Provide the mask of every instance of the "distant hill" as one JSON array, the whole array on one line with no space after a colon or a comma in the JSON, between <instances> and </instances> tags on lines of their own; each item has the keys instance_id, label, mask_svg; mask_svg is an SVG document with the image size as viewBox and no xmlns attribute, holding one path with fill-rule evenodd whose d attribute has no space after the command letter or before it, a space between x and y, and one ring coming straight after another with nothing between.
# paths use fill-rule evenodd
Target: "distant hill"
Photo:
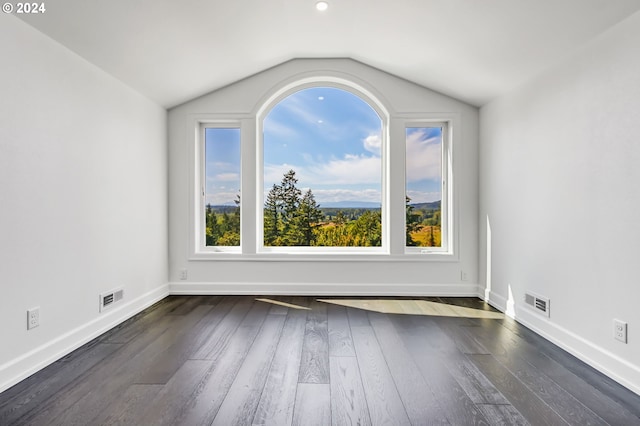
<instances>
[{"instance_id":1,"label":"distant hill","mask_svg":"<svg viewBox=\"0 0 640 426\"><path fill-rule=\"evenodd\" d=\"M234 205L209 205L206 207L211 207L214 212L222 214L223 212L229 213L236 212L234 211L238 208L237 207L234 203Z\"/></svg>"},{"instance_id":2,"label":"distant hill","mask_svg":"<svg viewBox=\"0 0 640 426\"><path fill-rule=\"evenodd\" d=\"M436 210L440 209L441 205L441 201L439 199L439 201L423 203L413 203L409 204L416 209L429 210Z\"/></svg>"},{"instance_id":3,"label":"distant hill","mask_svg":"<svg viewBox=\"0 0 640 426\"><path fill-rule=\"evenodd\" d=\"M339 202L333 202L319 203L321 207L328 208L363 208L378 209L381 207L379 203L372 202L356 201L341 201ZM431 210L436 210L440 209L441 205L441 201L439 199L438 201L422 203L411 203L410 205L416 209Z\"/></svg>"},{"instance_id":4,"label":"distant hill","mask_svg":"<svg viewBox=\"0 0 640 426\"><path fill-rule=\"evenodd\" d=\"M327 202L325 203L319 202L320 206L326 208L381 208L380 203L359 201L340 201L338 202Z\"/></svg>"},{"instance_id":5,"label":"distant hill","mask_svg":"<svg viewBox=\"0 0 640 426\"><path fill-rule=\"evenodd\" d=\"M360 201L340 201L338 202L333 202L319 203L321 208L334 209L378 209L381 207L379 203ZM418 203L413 203L409 204L416 209L429 210L436 210L440 209L441 201L434 201L436 202ZM225 212L229 213L234 212L237 207L236 205L211 205L212 209L217 213L221 213Z\"/></svg>"}]
</instances>

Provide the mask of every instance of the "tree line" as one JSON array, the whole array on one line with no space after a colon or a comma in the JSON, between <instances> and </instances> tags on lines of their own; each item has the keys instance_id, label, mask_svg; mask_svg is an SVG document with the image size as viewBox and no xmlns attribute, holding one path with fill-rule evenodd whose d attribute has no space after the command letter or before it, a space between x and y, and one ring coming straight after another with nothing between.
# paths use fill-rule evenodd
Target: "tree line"
<instances>
[{"instance_id":1,"label":"tree line","mask_svg":"<svg viewBox=\"0 0 640 426\"><path fill-rule=\"evenodd\" d=\"M206 246L240 246L240 199L239 194L234 202L235 206L231 208L229 213L226 208L222 213L216 213L213 207L209 203L206 207L205 215L206 229Z\"/></svg>"},{"instance_id":2,"label":"tree line","mask_svg":"<svg viewBox=\"0 0 640 426\"><path fill-rule=\"evenodd\" d=\"M366 211L353 220L348 220L344 213L338 211L333 220L329 220L316 201L311 188L304 193L297 186L298 181L293 170L289 170L283 177L281 183L273 185L266 198L264 208L264 225L263 229L265 246L381 246L381 227L380 212Z\"/></svg>"},{"instance_id":3,"label":"tree line","mask_svg":"<svg viewBox=\"0 0 640 426\"><path fill-rule=\"evenodd\" d=\"M431 247L441 247L441 209L417 209L412 205L410 197L406 196L406 228L405 232L406 246Z\"/></svg>"},{"instance_id":4,"label":"tree line","mask_svg":"<svg viewBox=\"0 0 640 426\"><path fill-rule=\"evenodd\" d=\"M325 214L317 202L311 188L304 192L296 186L298 181L295 170L290 170L284 174L281 183L273 185L265 199L263 214L263 240L265 246L297 246L372 247L381 246L382 238L381 211L377 209L350 209L346 212L339 210L333 214ZM240 246L240 200L239 195L235 201L236 206L223 209L221 214L210 205L206 206L206 246ZM406 246L440 246L440 209L416 209L410 203L410 198L406 197Z\"/></svg>"}]
</instances>

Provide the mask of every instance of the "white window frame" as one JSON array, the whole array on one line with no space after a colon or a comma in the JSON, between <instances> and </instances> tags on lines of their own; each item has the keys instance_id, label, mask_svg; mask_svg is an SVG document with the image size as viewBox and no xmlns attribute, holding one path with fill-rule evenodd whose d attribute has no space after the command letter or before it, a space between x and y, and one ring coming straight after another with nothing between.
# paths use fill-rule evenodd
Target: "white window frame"
<instances>
[{"instance_id":1,"label":"white window frame","mask_svg":"<svg viewBox=\"0 0 640 426\"><path fill-rule=\"evenodd\" d=\"M280 89L264 102L256 116L256 138L257 146L256 165L257 177L256 186L257 198L256 243L257 253L268 255L319 255L323 256L332 255L354 255L359 256L390 255L389 193L388 189L389 173L389 114L380 101L372 94L364 88L350 81L333 77L314 77L307 79L299 80ZM303 246L265 246L263 234L264 178L264 155L263 126L264 120L272 109L288 96L299 91L317 87L328 87L344 90L358 97L365 102L377 113L381 120L381 204L381 224L382 230L380 247L349 247Z\"/></svg>"},{"instance_id":2,"label":"white window frame","mask_svg":"<svg viewBox=\"0 0 640 426\"><path fill-rule=\"evenodd\" d=\"M206 139L205 130L209 128L236 129L240 130L241 156L240 160L241 169L240 184L242 188L243 177L242 168L244 138L243 121L240 117L233 119L227 117L217 118L210 115L192 118L191 128L195 134L195 140L192 146L192 158L194 158L192 173L193 178L191 192L193 200L190 215L191 220L190 245L190 259L209 259L211 254L233 254L237 256L242 254L243 218L242 197L240 208L241 215L240 234L241 241L239 246L206 246L206 217L205 213L206 205Z\"/></svg>"},{"instance_id":3,"label":"white window frame","mask_svg":"<svg viewBox=\"0 0 640 426\"><path fill-rule=\"evenodd\" d=\"M406 163L406 133L407 129L416 128L429 128L442 127L441 162L441 229L441 247L423 247L407 246L405 241L404 253L412 255L439 254L452 254L451 241L452 230L451 227L452 220L450 212L451 198L450 183L452 179L451 170L451 122L439 120L426 119L422 120L409 120L404 123L405 168L404 172L405 186L405 195L407 185L406 178L407 174ZM403 231L406 233L406 216L405 214Z\"/></svg>"},{"instance_id":4,"label":"white window frame","mask_svg":"<svg viewBox=\"0 0 640 426\"><path fill-rule=\"evenodd\" d=\"M454 155L462 127L460 113L415 112L405 113L394 111L383 99L373 88L367 89L367 83L350 76L321 76L313 72L309 77L290 79L288 84L281 84L268 93L252 112L191 114L187 116L187 140L191 141L188 161L190 165L189 239L188 260L262 261L339 261L440 262L459 262L459 232L460 224L457 198L459 193L455 179L458 172L454 163ZM382 170L382 247L299 247L263 248L263 169L262 122L271 107L295 91L318 86L333 87L349 91L371 105L383 121L383 143L381 152ZM443 159L442 234L443 248L405 247L406 218L405 207L406 181L406 127L429 127L440 123L447 123L447 137L443 137ZM241 128L241 245L236 247L206 247L205 215L206 201L202 194L204 179L204 127Z\"/></svg>"}]
</instances>

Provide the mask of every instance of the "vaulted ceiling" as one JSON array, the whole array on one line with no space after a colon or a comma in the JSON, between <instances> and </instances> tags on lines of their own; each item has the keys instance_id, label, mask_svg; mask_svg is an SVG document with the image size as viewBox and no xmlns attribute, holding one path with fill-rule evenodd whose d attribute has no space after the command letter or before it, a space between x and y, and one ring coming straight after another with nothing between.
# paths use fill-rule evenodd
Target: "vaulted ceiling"
<instances>
[{"instance_id":1,"label":"vaulted ceiling","mask_svg":"<svg viewBox=\"0 0 640 426\"><path fill-rule=\"evenodd\" d=\"M330 0L326 12L317 12L314 0L57 0L46 3L46 13L38 15L18 15L26 22L161 105L169 108L293 58L349 57L477 106L482 105L523 83L609 28L640 9L640 0Z\"/></svg>"}]
</instances>

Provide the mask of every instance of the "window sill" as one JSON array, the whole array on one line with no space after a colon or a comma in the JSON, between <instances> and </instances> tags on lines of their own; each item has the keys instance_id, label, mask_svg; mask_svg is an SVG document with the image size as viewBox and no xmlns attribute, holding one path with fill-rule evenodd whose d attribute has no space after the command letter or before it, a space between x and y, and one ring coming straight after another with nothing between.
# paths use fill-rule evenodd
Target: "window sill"
<instances>
[{"instance_id":1,"label":"window sill","mask_svg":"<svg viewBox=\"0 0 640 426\"><path fill-rule=\"evenodd\" d=\"M206 252L208 253L195 253L188 259L191 261L228 261L251 262L366 262L457 262L458 258L455 254L446 252L436 253L412 253L404 254L372 253L363 254L349 253L322 254L304 253L270 253L248 254L216 252L216 253Z\"/></svg>"}]
</instances>

